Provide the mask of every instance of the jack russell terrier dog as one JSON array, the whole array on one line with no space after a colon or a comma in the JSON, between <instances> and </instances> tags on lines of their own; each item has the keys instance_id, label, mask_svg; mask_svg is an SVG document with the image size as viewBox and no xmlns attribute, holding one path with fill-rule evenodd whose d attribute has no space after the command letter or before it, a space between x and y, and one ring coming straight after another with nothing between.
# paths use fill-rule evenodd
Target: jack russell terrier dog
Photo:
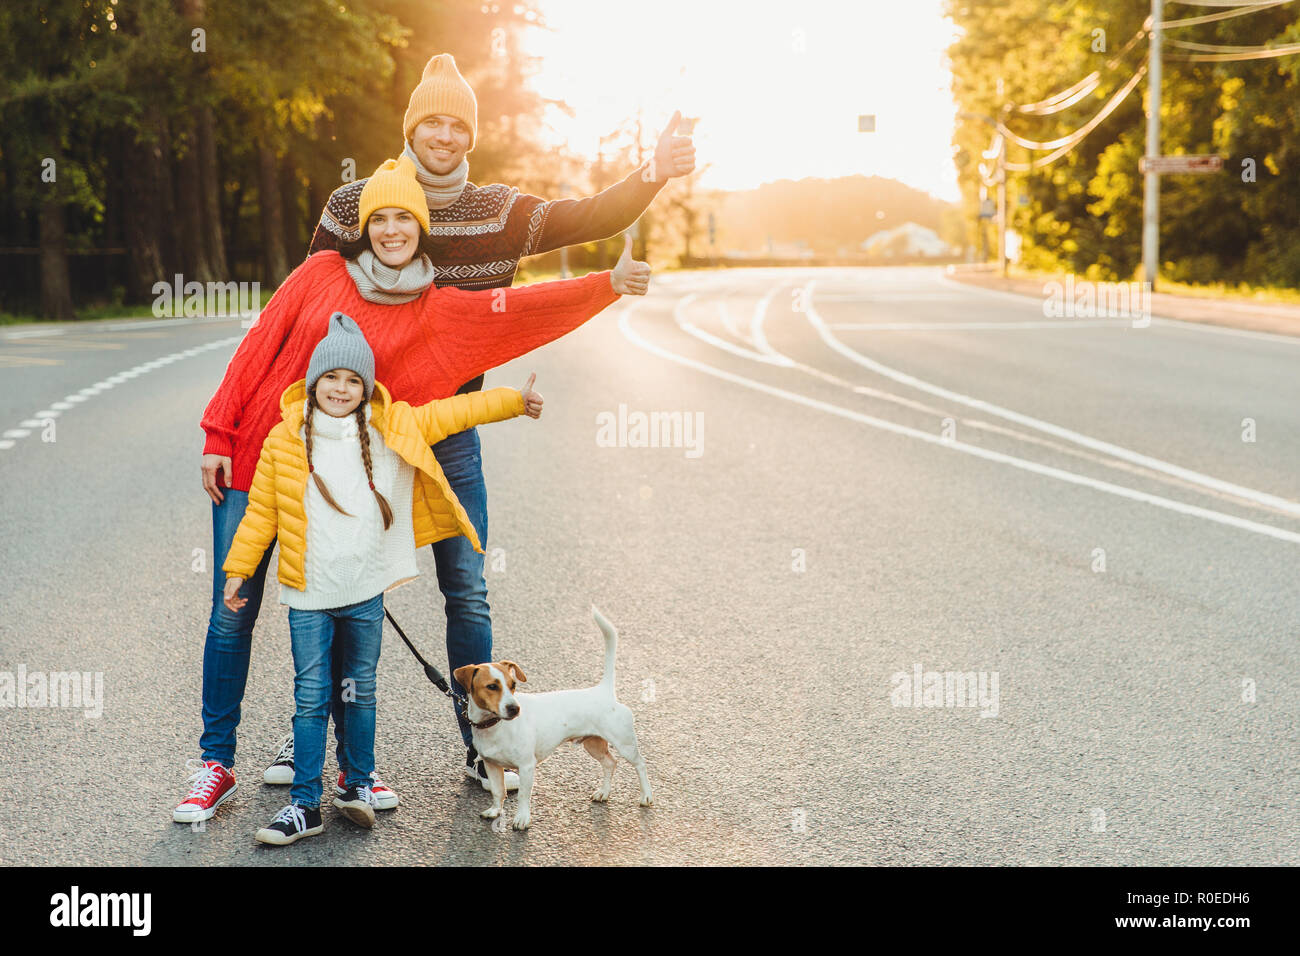
<instances>
[{"instance_id":1,"label":"jack russell terrier dog","mask_svg":"<svg viewBox=\"0 0 1300 956\"><path fill-rule=\"evenodd\" d=\"M508 660L458 667L452 675L468 692L467 712L475 749L484 760L494 804L480 815L491 820L501 815L506 794L504 769L515 768L519 774L518 808L513 820L514 830L529 828L531 795L536 765L566 741L579 742L603 768L602 782L592 795L592 801L608 801L616 761L609 744L636 768L640 780L642 808L651 806L652 796L644 759L638 749L633 712L615 698L615 661L618 632L593 605L592 613L606 641L603 681L591 688L533 694L514 694L516 683L527 682L520 665Z\"/></svg>"}]
</instances>

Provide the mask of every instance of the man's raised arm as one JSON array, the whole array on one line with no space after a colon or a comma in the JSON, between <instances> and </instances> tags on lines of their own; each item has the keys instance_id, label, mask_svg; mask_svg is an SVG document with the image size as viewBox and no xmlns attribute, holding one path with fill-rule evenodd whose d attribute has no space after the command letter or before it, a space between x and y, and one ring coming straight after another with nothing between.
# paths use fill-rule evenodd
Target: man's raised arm
<instances>
[{"instance_id":1,"label":"man's raised arm","mask_svg":"<svg viewBox=\"0 0 1300 956\"><path fill-rule=\"evenodd\" d=\"M530 229L522 255L534 255L560 248L607 238L625 230L644 212L668 179L693 173L695 166L695 149L690 136L678 136L675 132L681 118L678 110L659 137L653 157L623 180L588 198L541 201L538 220Z\"/></svg>"}]
</instances>

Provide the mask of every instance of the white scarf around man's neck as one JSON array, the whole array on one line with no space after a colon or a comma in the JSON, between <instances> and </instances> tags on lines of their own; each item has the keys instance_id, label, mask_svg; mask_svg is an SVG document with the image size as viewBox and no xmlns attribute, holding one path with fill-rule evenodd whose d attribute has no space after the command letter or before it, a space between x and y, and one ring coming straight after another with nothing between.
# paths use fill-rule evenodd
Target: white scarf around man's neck
<instances>
[{"instance_id":1,"label":"white scarf around man's neck","mask_svg":"<svg viewBox=\"0 0 1300 956\"><path fill-rule=\"evenodd\" d=\"M423 165L409 142L405 146L403 153L413 161L416 169L416 177L425 195L430 210L446 208L459 199L468 180L468 160L464 157L458 166L446 175L438 175L431 172Z\"/></svg>"}]
</instances>

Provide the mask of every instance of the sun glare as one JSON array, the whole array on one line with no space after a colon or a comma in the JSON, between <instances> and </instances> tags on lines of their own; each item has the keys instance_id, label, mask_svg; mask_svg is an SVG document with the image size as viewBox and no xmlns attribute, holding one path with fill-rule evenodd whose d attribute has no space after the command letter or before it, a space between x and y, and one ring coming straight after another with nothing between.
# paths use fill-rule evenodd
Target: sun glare
<instances>
[{"instance_id":1,"label":"sun glare","mask_svg":"<svg viewBox=\"0 0 1300 956\"><path fill-rule=\"evenodd\" d=\"M566 101L577 113L572 119L556 108L548 112L549 136L594 159L602 137L634 124L640 109L646 148L676 108L699 119L695 134L702 185L727 189L752 188L765 181L860 174L894 178L947 200L959 197L949 148L954 110L942 56L954 29L941 13L940 0L893 3L822 0L803 2L707 2L703 0L660 0L652 5L596 0L540 0L552 31L530 30L527 51L543 59L534 85L543 95ZM858 114L876 115L876 133L857 132Z\"/></svg>"}]
</instances>

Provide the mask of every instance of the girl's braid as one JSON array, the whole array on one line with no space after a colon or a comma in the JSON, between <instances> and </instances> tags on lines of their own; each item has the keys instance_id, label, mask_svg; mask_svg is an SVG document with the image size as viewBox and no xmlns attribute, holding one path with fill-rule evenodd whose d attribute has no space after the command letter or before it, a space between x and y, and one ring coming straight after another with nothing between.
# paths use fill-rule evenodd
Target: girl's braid
<instances>
[{"instance_id":1,"label":"girl's braid","mask_svg":"<svg viewBox=\"0 0 1300 956\"><path fill-rule=\"evenodd\" d=\"M389 528L394 520L390 505L382 494L375 486L373 479L369 429L364 413L365 403L361 403L354 413L356 417L360 442L362 458L369 486L376 498L383 518L385 531Z\"/></svg>"}]
</instances>

